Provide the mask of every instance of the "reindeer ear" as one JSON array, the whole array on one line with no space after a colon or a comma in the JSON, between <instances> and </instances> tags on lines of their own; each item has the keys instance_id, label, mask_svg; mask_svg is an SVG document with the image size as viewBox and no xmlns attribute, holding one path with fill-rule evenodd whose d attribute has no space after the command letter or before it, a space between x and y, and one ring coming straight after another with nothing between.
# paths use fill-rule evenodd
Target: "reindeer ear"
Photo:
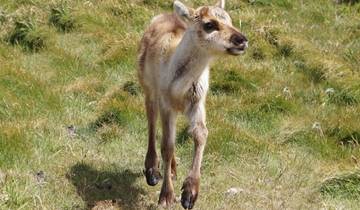
<instances>
[{"instance_id":1,"label":"reindeer ear","mask_svg":"<svg viewBox=\"0 0 360 210\"><path fill-rule=\"evenodd\" d=\"M180 18L186 22L188 22L192 20L193 19L194 9L190 8L186 6L181 2L177 0L175 0L174 3L174 10L175 12Z\"/></svg>"},{"instance_id":2,"label":"reindeer ear","mask_svg":"<svg viewBox=\"0 0 360 210\"><path fill-rule=\"evenodd\" d=\"M219 0L217 4L216 5L216 6L221 8L224 9L225 9L225 0Z\"/></svg>"}]
</instances>

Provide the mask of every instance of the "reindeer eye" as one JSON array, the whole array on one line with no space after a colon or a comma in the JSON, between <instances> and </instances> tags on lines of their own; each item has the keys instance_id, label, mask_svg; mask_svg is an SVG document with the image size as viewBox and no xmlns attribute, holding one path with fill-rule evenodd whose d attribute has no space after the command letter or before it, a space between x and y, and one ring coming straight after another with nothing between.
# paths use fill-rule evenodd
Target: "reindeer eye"
<instances>
[{"instance_id":1,"label":"reindeer eye","mask_svg":"<svg viewBox=\"0 0 360 210\"><path fill-rule=\"evenodd\" d=\"M212 22L206 22L208 23L204 23L203 27L206 32L209 33L210 33L215 30L218 30L218 27L216 23Z\"/></svg>"}]
</instances>

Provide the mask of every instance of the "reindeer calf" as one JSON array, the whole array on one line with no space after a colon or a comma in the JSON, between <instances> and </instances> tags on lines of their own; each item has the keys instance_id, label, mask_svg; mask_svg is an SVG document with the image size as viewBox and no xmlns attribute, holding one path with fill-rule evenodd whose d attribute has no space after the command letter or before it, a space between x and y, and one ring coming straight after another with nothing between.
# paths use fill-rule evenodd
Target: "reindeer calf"
<instances>
[{"instance_id":1,"label":"reindeer calf","mask_svg":"<svg viewBox=\"0 0 360 210\"><path fill-rule=\"evenodd\" d=\"M160 180L159 161L156 150L156 122L159 110L162 124L162 132L161 153L164 167L163 182L159 200L159 204L166 207L171 205L175 200L175 195L171 177L176 176L175 143L176 115L180 112L184 113L188 118L190 125L189 131L192 135L195 145L195 151L191 169L182 186L181 204L186 209L192 209L199 193L201 163L208 133L206 126L205 100L209 85L209 65L212 60L222 54L239 55L243 53L247 47L247 38L232 26L232 21L225 9L225 0L221 0L214 6L204 6L194 9L188 7L178 1L174 1L174 14L163 14L155 17L144 34L140 44L138 77L145 94L145 103L148 122L148 147L146 156L144 173L148 184L152 186L156 185Z\"/></svg>"}]
</instances>

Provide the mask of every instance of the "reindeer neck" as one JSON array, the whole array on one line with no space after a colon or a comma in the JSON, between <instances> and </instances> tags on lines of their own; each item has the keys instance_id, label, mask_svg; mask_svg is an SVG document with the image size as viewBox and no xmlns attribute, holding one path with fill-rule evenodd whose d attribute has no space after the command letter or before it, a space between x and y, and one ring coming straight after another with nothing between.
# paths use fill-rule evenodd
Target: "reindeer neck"
<instances>
[{"instance_id":1,"label":"reindeer neck","mask_svg":"<svg viewBox=\"0 0 360 210\"><path fill-rule=\"evenodd\" d=\"M196 36L195 31L190 29L185 32L182 40L177 47L173 56L172 57L170 67L172 74L172 92L177 91L176 95L180 94L183 95L190 88L193 83L197 81L204 71L208 69L209 64L212 58L208 52L203 49L199 47L199 45L193 37Z\"/></svg>"}]
</instances>

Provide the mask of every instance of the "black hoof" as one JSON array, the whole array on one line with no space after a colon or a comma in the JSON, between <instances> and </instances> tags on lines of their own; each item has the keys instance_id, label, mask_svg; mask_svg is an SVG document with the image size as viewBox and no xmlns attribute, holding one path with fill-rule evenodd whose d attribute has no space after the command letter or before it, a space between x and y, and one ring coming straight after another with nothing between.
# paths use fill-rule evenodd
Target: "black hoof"
<instances>
[{"instance_id":1,"label":"black hoof","mask_svg":"<svg viewBox=\"0 0 360 210\"><path fill-rule=\"evenodd\" d=\"M160 173L152 168L148 169L145 169L143 172L146 178L147 184L150 186L154 186L158 184L161 178L161 177Z\"/></svg>"},{"instance_id":2,"label":"black hoof","mask_svg":"<svg viewBox=\"0 0 360 210\"><path fill-rule=\"evenodd\" d=\"M182 193L181 200L182 207L185 209L192 209L194 206L196 199L197 196L193 196L191 192L186 190L185 189Z\"/></svg>"}]
</instances>

